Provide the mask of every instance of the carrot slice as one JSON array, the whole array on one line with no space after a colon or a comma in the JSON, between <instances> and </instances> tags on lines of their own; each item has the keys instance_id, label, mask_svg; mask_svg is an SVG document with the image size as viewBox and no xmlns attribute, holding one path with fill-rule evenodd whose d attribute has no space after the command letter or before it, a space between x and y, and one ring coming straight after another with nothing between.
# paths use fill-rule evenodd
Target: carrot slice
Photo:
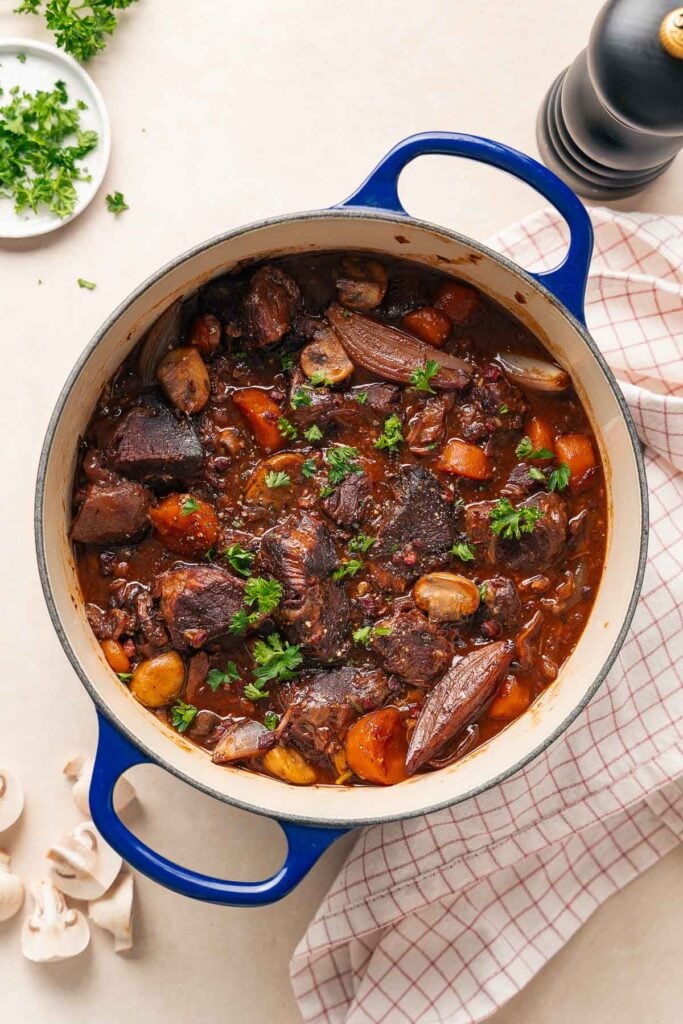
<instances>
[{"instance_id":1,"label":"carrot slice","mask_svg":"<svg viewBox=\"0 0 683 1024\"><path fill-rule=\"evenodd\" d=\"M584 434L566 434L558 437L555 446L556 455L559 462L568 465L570 472L570 487L574 490L580 489L590 478L596 468L597 463L591 440Z\"/></svg>"},{"instance_id":2,"label":"carrot slice","mask_svg":"<svg viewBox=\"0 0 683 1024\"><path fill-rule=\"evenodd\" d=\"M489 480L492 475L492 469L488 458L479 447L456 438L447 442L436 464L438 470L475 480Z\"/></svg>"},{"instance_id":3,"label":"carrot slice","mask_svg":"<svg viewBox=\"0 0 683 1024\"><path fill-rule=\"evenodd\" d=\"M345 752L348 765L356 775L368 782L386 785L396 784L407 778L405 762L408 747L404 721L397 708L387 707L365 715L352 725L347 734L345 742Z\"/></svg>"},{"instance_id":4,"label":"carrot slice","mask_svg":"<svg viewBox=\"0 0 683 1024\"><path fill-rule=\"evenodd\" d=\"M113 671L120 673L129 673L131 669L130 661L124 650L122 644L118 641L111 639L101 640L101 647L106 659Z\"/></svg>"},{"instance_id":5,"label":"carrot slice","mask_svg":"<svg viewBox=\"0 0 683 1024\"><path fill-rule=\"evenodd\" d=\"M438 288L434 302L434 306L441 310L456 324L462 324L470 320L480 305L481 297L478 291L472 287L463 283L452 281L445 282Z\"/></svg>"},{"instance_id":6,"label":"carrot slice","mask_svg":"<svg viewBox=\"0 0 683 1024\"><path fill-rule=\"evenodd\" d=\"M442 311L434 307L424 307L407 312L402 320L402 326L423 341L437 348L441 348L452 331L452 323L449 317Z\"/></svg>"},{"instance_id":7,"label":"carrot slice","mask_svg":"<svg viewBox=\"0 0 683 1024\"><path fill-rule=\"evenodd\" d=\"M247 388L237 392L233 396L233 402L246 421L259 446L265 453L269 454L283 448L286 442L278 427L278 421L282 415L279 407L266 391L258 388Z\"/></svg>"},{"instance_id":8,"label":"carrot slice","mask_svg":"<svg viewBox=\"0 0 683 1024\"><path fill-rule=\"evenodd\" d=\"M198 557L210 550L216 542L219 531L219 520L213 507L208 503L189 494L170 494L158 506L150 511L154 532L168 550L187 557Z\"/></svg>"},{"instance_id":9,"label":"carrot slice","mask_svg":"<svg viewBox=\"0 0 683 1024\"><path fill-rule=\"evenodd\" d=\"M502 685L496 697L489 708L489 716L494 719L511 721L527 710L530 704L530 695L527 687L513 676L508 676Z\"/></svg>"},{"instance_id":10,"label":"carrot slice","mask_svg":"<svg viewBox=\"0 0 683 1024\"><path fill-rule=\"evenodd\" d=\"M529 422L527 430L527 434L531 440L534 450L547 449L552 452L554 451L554 434L549 424L540 417L534 416ZM548 460L534 459L533 462L543 463Z\"/></svg>"}]
</instances>

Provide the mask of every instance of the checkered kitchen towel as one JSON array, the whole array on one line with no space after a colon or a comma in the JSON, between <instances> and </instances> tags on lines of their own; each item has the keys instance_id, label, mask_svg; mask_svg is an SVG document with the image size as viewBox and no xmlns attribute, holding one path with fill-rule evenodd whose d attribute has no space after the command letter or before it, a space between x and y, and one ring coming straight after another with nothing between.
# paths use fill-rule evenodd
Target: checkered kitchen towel
<instances>
[{"instance_id":1,"label":"checkered kitchen towel","mask_svg":"<svg viewBox=\"0 0 683 1024\"><path fill-rule=\"evenodd\" d=\"M468 1024L485 1019L521 989L605 899L657 861L683 838L683 544L683 218L617 213L599 208L592 212L596 241L586 303L588 326L621 384L644 445L651 506L649 557L641 598L628 639L601 690L564 735L526 769L494 789L457 806L424 817L366 829L296 951L291 965L294 989L305 1021L329 1024ZM543 211L495 237L492 244L525 267L544 269L558 263L567 245L566 230L555 213Z\"/></svg>"}]
</instances>

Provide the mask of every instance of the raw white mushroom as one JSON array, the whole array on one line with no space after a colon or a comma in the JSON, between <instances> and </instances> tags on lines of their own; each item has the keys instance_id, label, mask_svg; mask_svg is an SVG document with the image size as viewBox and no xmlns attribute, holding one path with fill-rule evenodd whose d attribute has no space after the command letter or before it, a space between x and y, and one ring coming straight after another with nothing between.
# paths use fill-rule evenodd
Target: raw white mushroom
<instances>
[{"instance_id":1,"label":"raw white mushroom","mask_svg":"<svg viewBox=\"0 0 683 1024\"><path fill-rule=\"evenodd\" d=\"M35 962L51 962L63 960L77 955L84 951L90 940L90 927L83 913L67 906L62 893L48 881L42 881L31 886L30 891L33 903L31 912L24 922L22 929L21 946L24 957Z\"/></svg>"},{"instance_id":2,"label":"raw white mushroom","mask_svg":"<svg viewBox=\"0 0 683 1024\"><path fill-rule=\"evenodd\" d=\"M123 871L110 890L102 897L95 901L91 901L88 906L88 916L95 924L111 933L114 937L114 950L118 953L132 949L133 943L132 919L134 890L134 881L132 873Z\"/></svg>"},{"instance_id":3,"label":"raw white mushroom","mask_svg":"<svg viewBox=\"0 0 683 1024\"><path fill-rule=\"evenodd\" d=\"M24 886L22 880L11 872L10 865L10 856L4 850L0 850L0 923L8 920L14 916L23 904L24 896Z\"/></svg>"},{"instance_id":4,"label":"raw white mushroom","mask_svg":"<svg viewBox=\"0 0 683 1024\"><path fill-rule=\"evenodd\" d=\"M85 816L90 817L89 798L89 792L94 764L94 759L79 755L68 762L63 769L65 776L74 782L72 794L77 807ZM135 789L127 779L121 778L117 784L114 794L114 808L118 814L133 801L136 795Z\"/></svg>"},{"instance_id":5,"label":"raw white mushroom","mask_svg":"<svg viewBox=\"0 0 683 1024\"><path fill-rule=\"evenodd\" d=\"M23 811L24 801L24 795L23 790L16 778L5 769L0 769L0 834L10 828L18 819Z\"/></svg>"},{"instance_id":6,"label":"raw white mushroom","mask_svg":"<svg viewBox=\"0 0 683 1024\"><path fill-rule=\"evenodd\" d=\"M103 895L110 887L121 869L122 859L118 853L108 846L91 821L85 821L78 826L59 843L54 845L48 850L47 857L52 863L50 873L51 881L65 894L77 899L94 900Z\"/></svg>"}]
</instances>

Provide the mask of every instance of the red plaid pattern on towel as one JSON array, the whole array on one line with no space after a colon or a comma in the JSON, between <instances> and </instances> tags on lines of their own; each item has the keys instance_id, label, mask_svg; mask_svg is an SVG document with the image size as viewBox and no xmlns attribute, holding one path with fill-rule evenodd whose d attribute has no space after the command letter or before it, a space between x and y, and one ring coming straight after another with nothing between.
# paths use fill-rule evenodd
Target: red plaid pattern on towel
<instances>
[{"instance_id":1,"label":"red plaid pattern on towel","mask_svg":"<svg viewBox=\"0 0 683 1024\"><path fill-rule=\"evenodd\" d=\"M330 1024L468 1024L484 1020L523 987L604 900L658 860L683 838L683 543L683 218L617 213L598 208L592 211L596 242L585 306L589 328L620 382L645 445L651 521L648 563L640 602L628 637L603 687L565 734L523 771L496 788L455 807L420 818L365 829L295 953L291 967L294 990L305 1021ZM559 262L567 247L567 229L554 212L542 211L491 240L494 247L529 269L548 269Z\"/></svg>"}]
</instances>

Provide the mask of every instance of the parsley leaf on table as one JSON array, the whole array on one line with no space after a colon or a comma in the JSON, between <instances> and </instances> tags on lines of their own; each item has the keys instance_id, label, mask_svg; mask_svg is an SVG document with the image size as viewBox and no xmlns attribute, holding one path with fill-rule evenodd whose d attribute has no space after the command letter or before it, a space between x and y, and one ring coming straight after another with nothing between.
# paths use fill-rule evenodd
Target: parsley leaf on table
<instances>
[{"instance_id":1,"label":"parsley leaf on table","mask_svg":"<svg viewBox=\"0 0 683 1024\"><path fill-rule=\"evenodd\" d=\"M112 194L107 194L105 200L108 211L117 216L129 208L121 191L117 191Z\"/></svg>"},{"instance_id":2,"label":"parsley leaf on table","mask_svg":"<svg viewBox=\"0 0 683 1024\"><path fill-rule=\"evenodd\" d=\"M96 290L96 283L78 277L77 281L79 288L87 290Z\"/></svg>"}]
</instances>

